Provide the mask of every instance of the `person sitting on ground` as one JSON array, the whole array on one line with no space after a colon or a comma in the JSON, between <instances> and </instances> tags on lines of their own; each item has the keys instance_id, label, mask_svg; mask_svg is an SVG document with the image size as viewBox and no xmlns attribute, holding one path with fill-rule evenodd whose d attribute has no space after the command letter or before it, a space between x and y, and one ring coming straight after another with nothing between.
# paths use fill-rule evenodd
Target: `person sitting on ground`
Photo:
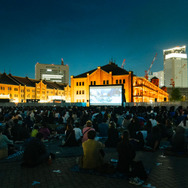
<instances>
[{"instance_id":1,"label":"person sitting on ground","mask_svg":"<svg viewBox=\"0 0 188 188\"><path fill-rule=\"evenodd\" d=\"M68 123L67 126L66 130L65 131L65 141L64 139L65 143L63 143L63 146L78 146L78 144L76 140L75 134L75 130L74 132L72 124Z\"/></svg>"},{"instance_id":2,"label":"person sitting on ground","mask_svg":"<svg viewBox=\"0 0 188 188\"><path fill-rule=\"evenodd\" d=\"M185 135L187 144L188 142L188 115L185 115L187 116L183 119L185 120L182 120L178 126L180 126L184 128L185 130Z\"/></svg>"},{"instance_id":3,"label":"person sitting on ground","mask_svg":"<svg viewBox=\"0 0 188 188\"><path fill-rule=\"evenodd\" d=\"M0 127L0 159L6 158L8 155L8 144L13 144L13 141L9 140L6 135L3 135L3 129L4 128Z\"/></svg>"},{"instance_id":4,"label":"person sitting on ground","mask_svg":"<svg viewBox=\"0 0 188 188\"><path fill-rule=\"evenodd\" d=\"M109 119L104 118L101 120L103 121L98 124L99 137L107 137L108 135L108 131L109 125L108 127L107 120Z\"/></svg>"},{"instance_id":5,"label":"person sitting on ground","mask_svg":"<svg viewBox=\"0 0 188 188\"><path fill-rule=\"evenodd\" d=\"M37 135L39 131L39 127L36 125L35 124L31 133L31 137L36 137L36 135Z\"/></svg>"},{"instance_id":6,"label":"person sitting on ground","mask_svg":"<svg viewBox=\"0 0 188 188\"><path fill-rule=\"evenodd\" d=\"M122 141L118 143L117 148L118 155L118 159L117 170L122 173L124 173L129 176L130 174L130 173L129 169L132 163L132 162L136 155L134 148L134 147L129 140L130 140L130 136L128 131L124 131L122 137Z\"/></svg>"},{"instance_id":7,"label":"person sitting on ground","mask_svg":"<svg viewBox=\"0 0 188 188\"><path fill-rule=\"evenodd\" d=\"M122 123L122 128L125 130L127 130L128 126L131 122L131 116L129 115L127 115L124 119Z\"/></svg>"},{"instance_id":8,"label":"person sitting on ground","mask_svg":"<svg viewBox=\"0 0 188 188\"><path fill-rule=\"evenodd\" d=\"M175 132L173 129L171 121L168 119L166 119L165 124L165 135L168 140L171 141L172 138Z\"/></svg>"},{"instance_id":9,"label":"person sitting on ground","mask_svg":"<svg viewBox=\"0 0 188 188\"><path fill-rule=\"evenodd\" d=\"M160 128L158 126L154 126L153 128L152 126L152 132L148 134L146 139L147 141L146 140L146 145L150 147L151 149L151 151L156 151L159 147L161 139L161 135Z\"/></svg>"},{"instance_id":10,"label":"person sitting on ground","mask_svg":"<svg viewBox=\"0 0 188 188\"><path fill-rule=\"evenodd\" d=\"M90 130L94 130L95 131L94 127L93 129L92 126L92 122L93 121L89 120L86 122L86 126L87 127L83 128L82 132L83 134L82 143L86 141L87 139L88 141L88 137L87 134Z\"/></svg>"},{"instance_id":11,"label":"person sitting on ground","mask_svg":"<svg viewBox=\"0 0 188 188\"><path fill-rule=\"evenodd\" d=\"M120 140L118 130L117 131L115 122L111 121L109 124L108 135L108 137L105 143L105 146L108 147L117 147L117 144Z\"/></svg>"},{"instance_id":12,"label":"person sitting on ground","mask_svg":"<svg viewBox=\"0 0 188 188\"><path fill-rule=\"evenodd\" d=\"M6 124L4 132L4 136L5 134L10 141L11 139L12 141L13 137L11 133L11 127L7 122Z\"/></svg>"},{"instance_id":13,"label":"person sitting on ground","mask_svg":"<svg viewBox=\"0 0 188 188\"><path fill-rule=\"evenodd\" d=\"M103 161L104 156L103 149L105 146L100 142L95 140L96 132L94 130L90 130L88 133L88 140L82 143L83 151L83 163L81 167L87 169L96 169L102 167L103 163L104 165L104 159Z\"/></svg>"},{"instance_id":14,"label":"person sitting on ground","mask_svg":"<svg viewBox=\"0 0 188 188\"><path fill-rule=\"evenodd\" d=\"M78 144L79 146L81 144L81 140L83 135L82 136L82 131L81 131L79 122L75 122L74 126L75 124L75 126L73 130L75 131L75 137Z\"/></svg>"},{"instance_id":15,"label":"person sitting on ground","mask_svg":"<svg viewBox=\"0 0 188 188\"><path fill-rule=\"evenodd\" d=\"M51 156L50 157L50 153L48 153L46 148L43 142L44 138L43 134L42 133L38 133L36 136L36 138L32 138L27 144L25 147L23 157L23 161L22 166L24 166L33 167L48 161Z\"/></svg>"},{"instance_id":16,"label":"person sitting on ground","mask_svg":"<svg viewBox=\"0 0 188 188\"><path fill-rule=\"evenodd\" d=\"M42 133L44 137L44 140L47 140L48 139L50 135L50 131L47 126L46 123L47 122L42 122L42 126L39 130L39 133Z\"/></svg>"},{"instance_id":17,"label":"person sitting on ground","mask_svg":"<svg viewBox=\"0 0 188 188\"><path fill-rule=\"evenodd\" d=\"M175 152L187 152L187 146L185 134L185 129L181 126L177 126L176 131L172 138L172 151Z\"/></svg>"}]
</instances>

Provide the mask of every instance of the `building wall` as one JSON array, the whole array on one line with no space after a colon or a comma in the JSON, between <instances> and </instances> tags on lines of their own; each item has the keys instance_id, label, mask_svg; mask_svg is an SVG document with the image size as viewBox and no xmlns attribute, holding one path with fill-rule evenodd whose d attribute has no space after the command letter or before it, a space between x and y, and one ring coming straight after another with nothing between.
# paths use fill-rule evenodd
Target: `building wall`
<instances>
[{"instance_id":1,"label":"building wall","mask_svg":"<svg viewBox=\"0 0 188 188\"><path fill-rule=\"evenodd\" d=\"M159 87L163 87L165 85L164 82L164 71L161 71L157 72L152 72L152 74L148 75L148 79L149 78L148 80L151 80L153 77L157 77L159 80Z\"/></svg>"},{"instance_id":2,"label":"building wall","mask_svg":"<svg viewBox=\"0 0 188 188\"><path fill-rule=\"evenodd\" d=\"M68 102L72 101L70 99L71 93L70 95L71 90L69 86L67 85L64 89L64 90L55 89L51 89L47 88L47 84L46 86L41 80L40 82L35 84L35 87L32 87L17 85L4 84L0 83L0 98L4 98L4 96L6 96L13 102L19 103L22 102L27 102L27 99L34 100L40 100L40 102L50 102L50 100L57 99L62 99Z\"/></svg>"},{"instance_id":3,"label":"building wall","mask_svg":"<svg viewBox=\"0 0 188 188\"><path fill-rule=\"evenodd\" d=\"M73 78L75 77L71 76L71 102L85 102L89 103L89 86L92 85L104 85L119 84L123 84L126 91L125 96L127 102L131 102L131 89L130 78L131 74L127 75L122 75L112 76L112 72L108 73L100 69L102 68L98 67L98 69L90 75L88 73L86 78Z\"/></svg>"},{"instance_id":4,"label":"building wall","mask_svg":"<svg viewBox=\"0 0 188 188\"><path fill-rule=\"evenodd\" d=\"M167 93L152 83L150 82L146 79L142 77L136 77L136 75L133 79L133 96L134 102L164 102L168 101L168 93Z\"/></svg>"},{"instance_id":5,"label":"building wall","mask_svg":"<svg viewBox=\"0 0 188 188\"><path fill-rule=\"evenodd\" d=\"M41 80L39 79L46 80L55 82L59 82L67 84L69 83L69 66L67 65L61 65L47 64L43 64L37 63L35 66L35 79Z\"/></svg>"},{"instance_id":6,"label":"building wall","mask_svg":"<svg viewBox=\"0 0 188 188\"><path fill-rule=\"evenodd\" d=\"M87 102L87 105L89 105L89 86L92 85L98 85L123 84L125 93L124 93L126 101L127 102L155 102L156 99L158 101L156 102L168 101L168 95L167 93L144 78L137 77L133 76L132 71L131 73L130 71L128 75L112 75L112 72L108 73L104 71L99 67L96 71L91 74L87 74L87 78L75 78L71 75L71 102Z\"/></svg>"},{"instance_id":7,"label":"building wall","mask_svg":"<svg viewBox=\"0 0 188 188\"><path fill-rule=\"evenodd\" d=\"M170 49L165 50L163 51L164 59L164 83L166 87L172 87L172 82L174 82L176 88L177 87L188 87L187 76L187 61L186 46L181 46L183 47L177 47Z\"/></svg>"}]
</instances>

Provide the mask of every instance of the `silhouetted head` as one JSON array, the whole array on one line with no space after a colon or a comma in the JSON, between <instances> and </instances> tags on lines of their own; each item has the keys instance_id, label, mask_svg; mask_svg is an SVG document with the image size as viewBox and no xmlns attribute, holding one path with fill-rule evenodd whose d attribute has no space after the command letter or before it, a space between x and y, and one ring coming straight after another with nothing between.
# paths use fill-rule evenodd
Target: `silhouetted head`
<instances>
[{"instance_id":1,"label":"silhouetted head","mask_svg":"<svg viewBox=\"0 0 188 188\"><path fill-rule=\"evenodd\" d=\"M96 135L96 132L94 130L90 130L87 135L88 135L88 139L94 139Z\"/></svg>"}]
</instances>

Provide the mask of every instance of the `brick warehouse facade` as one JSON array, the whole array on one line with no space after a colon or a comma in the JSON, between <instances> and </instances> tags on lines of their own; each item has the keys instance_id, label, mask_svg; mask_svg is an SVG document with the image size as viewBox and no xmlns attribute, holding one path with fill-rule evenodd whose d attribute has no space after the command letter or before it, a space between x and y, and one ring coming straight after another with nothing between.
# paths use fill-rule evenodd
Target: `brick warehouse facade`
<instances>
[{"instance_id":1,"label":"brick warehouse facade","mask_svg":"<svg viewBox=\"0 0 188 188\"><path fill-rule=\"evenodd\" d=\"M113 62L109 62L109 64L103 66L79 75L77 76L71 76L71 102L85 102L89 105L89 86L92 85L113 85L122 84L124 87L124 95L127 103L128 102L161 102L168 101L168 93L161 89L156 85L152 83L146 79L142 77L138 77L134 75L132 71L129 72L119 67L114 63Z\"/></svg>"},{"instance_id":2,"label":"brick warehouse facade","mask_svg":"<svg viewBox=\"0 0 188 188\"><path fill-rule=\"evenodd\" d=\"M69 102L70 102L70 94L71 90L69 85L65 84L64 84L42 80L31 79L27 77L23 77L13 76L10 74L8 76L6 73L0 74L0 99L7 98L12 102L18 103L30 101L51 102L54 100L63 100Z\"/></svg>"},{"instance_id":3,"label":"brick warehouse facade","mask_svg":"<svg viewBox=\"0 0 188 188\"><path fill-rule=\"evenodd\" d=\"M45 80L41 80L31 79L27 77L23 77L13 76L10 74L7 75L6 73L0 74L0 98L8 97L12 102L19 103L24 103L28 101L37 100L41 102L51 102L54 100L63 100L67 102L71 102L75 103L79 102L83 102L89 105L89 85L116 85L121 84L124 88L124 95L126 102L163 102L168 101L168 93L162 89L158 87L156 80L153 83L142 77L138 77L134 75L132 71L127 71L119 67L114 63L110 62L109 64L102 66L84 73L77 76L71 76L71 88L69 85L55 82L50 82Z\"/></svg>"}]
</instances>

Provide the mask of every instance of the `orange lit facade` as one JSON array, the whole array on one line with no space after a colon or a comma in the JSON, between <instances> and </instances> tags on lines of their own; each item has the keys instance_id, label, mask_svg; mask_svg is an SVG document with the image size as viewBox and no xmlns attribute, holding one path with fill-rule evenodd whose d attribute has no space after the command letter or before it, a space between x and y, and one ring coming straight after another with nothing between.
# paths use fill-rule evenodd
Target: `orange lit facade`
<instances>
[{"instance_id":1,"label":"orange lit facade","mask_svg":"<svg viewBox=\"0 0 188 188\"><path fill-rule=\"evenodd\" d=\"M146 79L142 77L138 77L134 76L133 79L133 102L163 102L168 101L168 93Z\"/></svg>"},{"instance_id":2,"label":"orange lit facade","mask_svg":"<svg viewBox=\"0 0 188 188\"><path fill-rule=\"evenodd\" d=\"M83 102L87 103L88 106L89 104L89 86L92 85L107 85L122 84L124 87L124 93L126 101L127 102L161 102L168 101L168 93L161 89L157 86L144 78L133 75L133 72L128 72L125 70L119 67L114 63L111 62L108 64L98 68L79 75L74 77L75 76L71 76L71 102Z\"/></svg>"},{"instance_id":3,"label":"orange lit facade","mask_svg":"<svg viewBox=\"0 0 188 188\"><path fill-rule=\"evenodd\" d=\"M31 101L48 102L53 102L53 100L66 100L64 101L69 102L71 101L70 96L70 94L71 90L69 85L54 82L50 82L43 80L39 80L31 79L27 77L21 77L13 76L10 74L8 75L5 73L1 74L0 75L0 97L1 99L8 98L12 102L18 103L23 102Z\"/></svg>"}]
</instances>

